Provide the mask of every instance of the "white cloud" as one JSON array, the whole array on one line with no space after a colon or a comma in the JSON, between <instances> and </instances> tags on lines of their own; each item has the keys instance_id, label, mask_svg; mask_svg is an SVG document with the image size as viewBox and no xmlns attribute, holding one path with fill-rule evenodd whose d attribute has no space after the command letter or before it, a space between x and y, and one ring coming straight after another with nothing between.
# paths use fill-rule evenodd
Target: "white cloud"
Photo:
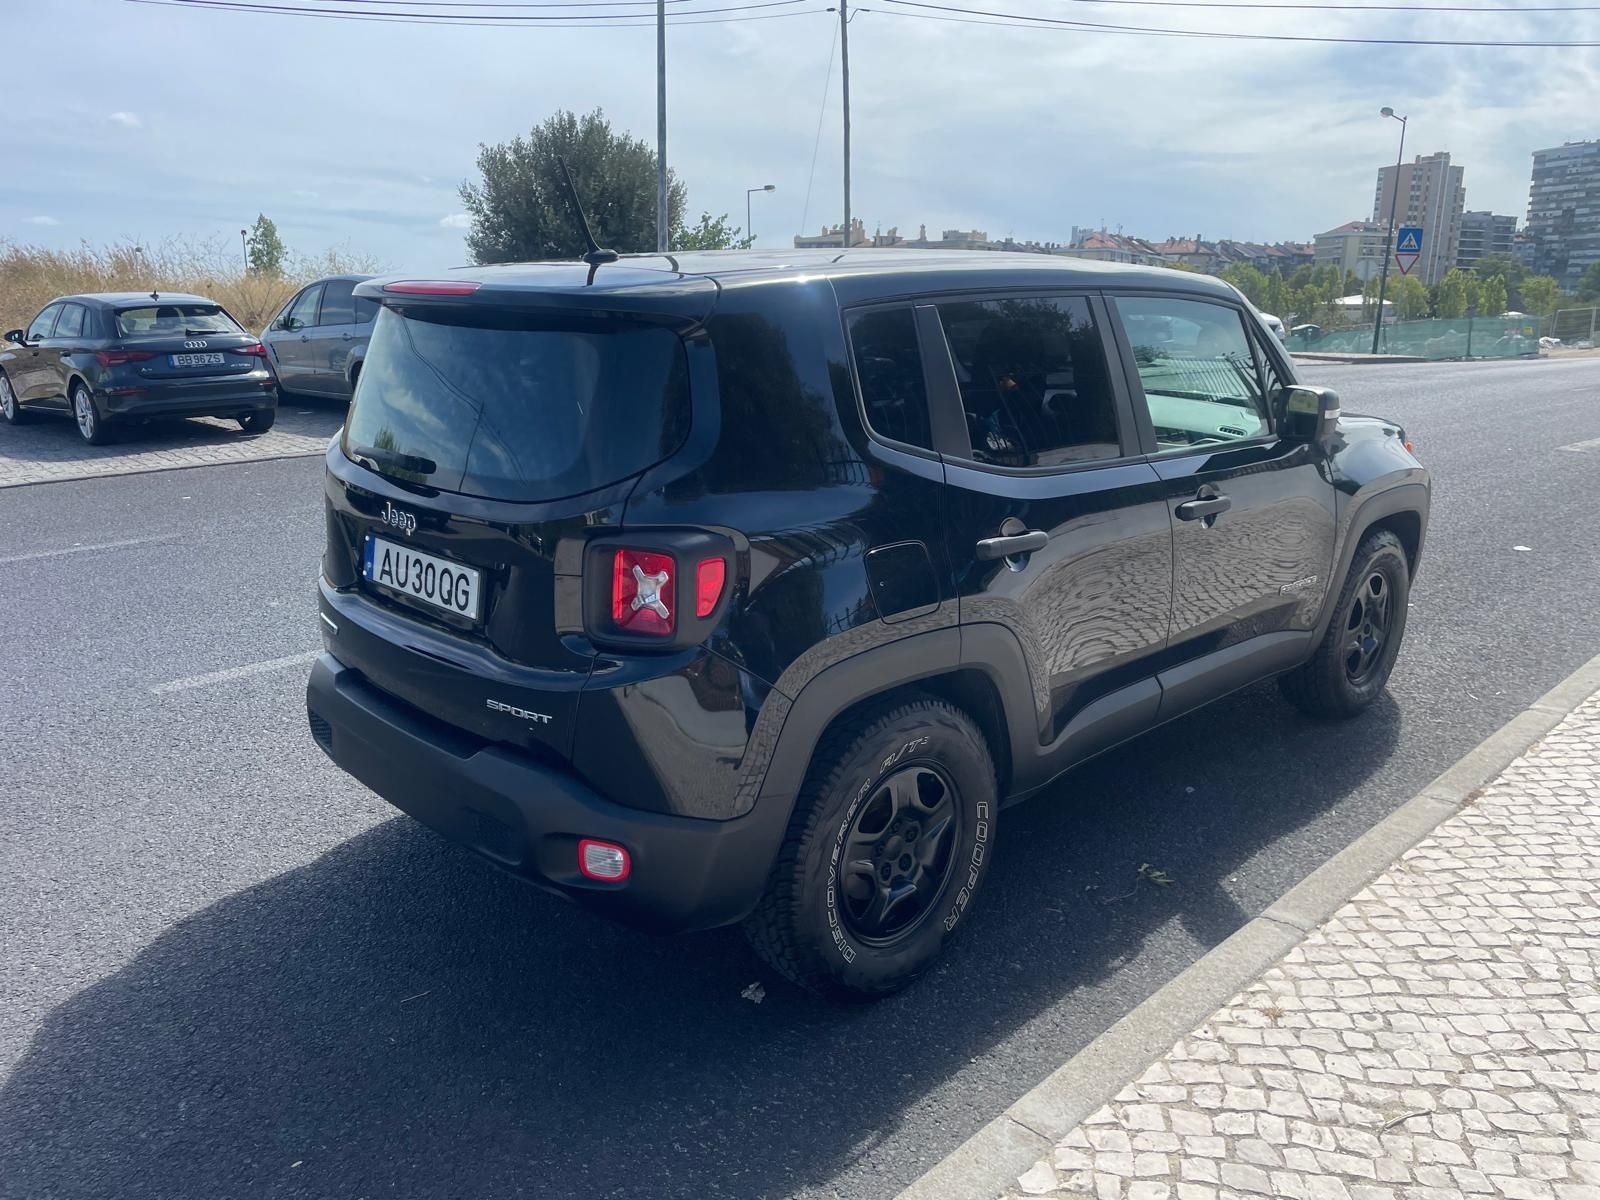
<instances>
[{"instance_id":1,"label":"white cloud","mask_svg":"<svg viewBox=\"0 0 1600 1200\"><path fill-rule=\"evenodd\" d=\"M419 175L418 178L421 183L425 185L432 185L434 181L433 177L428 175Z\"/></svg>"},{"instance_id":2,"label":"white cloud","mask_svg":"<svg viewBox=\"0 0 1600 1200\"><path fill-rule=\"evenodd\" d=\"M141 128L143 123L141 118L135 113L128 111L115 111L108 116L111 121L127 128Z\"/></svg>"},{"instance_id":3,"label":"white cloud","mask_svg":"<svg viewBox=\"0 0 1600 1200\"><path fill-rule=\"evenodd\" d=\"M57 218L46 215L40 215L31 217L25 219L25 223L38 226L43 226L52 227L57 226L61 223Z\"/></svg>"},{"instance_id":4,"label":"white cloud","mask_svg":"<svg viewBox=\"0 0 1600 1200\"><path fill-rule=\"evenodd\" d=\"M454 213L440 219L439 226L450 229L465 229L471 226L471 217L465 213Z\"/></svg>"},{"instance_id":5,"label":"white cloud","mask_svg":"<svg viewBox=\"0 0 1600 1200\"><path fill-rule=\"evenodd\" d=\"M319 193L313 190L298 188L293 190L292 194L297 198L310 200L319 198Z\"/></svg>"}]
</instances>

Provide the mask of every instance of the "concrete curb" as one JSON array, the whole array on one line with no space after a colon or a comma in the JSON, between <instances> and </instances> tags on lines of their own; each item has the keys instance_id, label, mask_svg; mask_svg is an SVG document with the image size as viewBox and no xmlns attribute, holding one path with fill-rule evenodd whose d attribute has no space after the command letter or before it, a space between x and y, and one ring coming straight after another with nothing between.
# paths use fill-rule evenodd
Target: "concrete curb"
<instances>
[{"instance_id":1,"label":"concrete curb","mask_svg":"<svg viewBox=\"0 0 1600 1200\"><path fill-rule=\"evenodd\" d=\"M1452 765L1416 795L1127 1014L901 1193L896 1200L991 1200L1014 1188L1017 1177L1053 1150L1054 1144L1131 1082L1172 1045L1229 1000L1497 776L1600 688L1600 658L1598 654Z\"/></svg>"},{"instance_id":2,"label":"concrete curb","mask_svg":"<svg viewBox=\"0 0 1600 1200\"><path fill-rule=\"evenodd\" d=\"M1432 360L1418 356L1389 354L1384 353L1374 354L1357 352L1343 353L1291 352L1291 356L1298 361L1325 363L1382 365L1391 364L1424 363Z\"/></svg>"},{"instance_id":3,"label":"concrete curb","mask_svg":"<svg viewBox=\"0 0 1600 1200\"><path fill-rule=\"evenodd\" d=\"M131 476L223 466L244 465L326 455L326 449L310 451L292 451L238 459L224 459L211 462L167 464L113 471L91 472L9 483L0 483L0 490L44 486L52 484L122 478Z\"/></svg>"}]
</instances>

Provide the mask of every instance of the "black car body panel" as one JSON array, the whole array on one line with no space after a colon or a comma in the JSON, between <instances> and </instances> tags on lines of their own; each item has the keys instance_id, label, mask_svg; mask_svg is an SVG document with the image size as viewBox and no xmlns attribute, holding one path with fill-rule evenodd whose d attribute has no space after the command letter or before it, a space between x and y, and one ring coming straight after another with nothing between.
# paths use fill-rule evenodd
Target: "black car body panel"
<instances>
[{"instance_id":1,"label":"black car body panel","mask_svg":"<svg viewBox=\"0 0 1600 1200\"><path fill-rule=\"evenodd\" d=\"M660 458L591 490L547 499L497 499L495 481L464 458L459 469L385 414L391 380L372 357L344 442L328 448L328 537L321 596L326 652L307 692L314 730L333 759L407 811L530 880L651 928L692 928L739 920L757 901L819 739L865 700L909 687L943 697L969 713L988 738L1004 796L1023 798L1090 756L1233 690L1303 663L1317 645L1357 542L1379 523L1399 535L1415 570L1428 514L1429 479L1392 423L1346 416L1328 435L1302 436L1282 405L1295 380L1290 359L1231 287L1204 277L1031 255L866 252L649 255L599 267L535 263L452 272L458 294L414 295L373 279L354 293L384 307L373 342L406 334L419 349L445 325L521 330L661 327L681 339L690 422ZM483 619L462 621L362 578L364 546L377 536L483 572ZM655 646L606 625L624 582L620 547L678 555L669 583L682 623ZM622 885L577 876L570 849L583 836L610 837L635 852L635 874ZM1005 423L1007 396L1040 386L1063 441L1047 462L1036 431ZM682 573L705 554L725 563L726 577L703 615ZM480 406L464 417L498 433L505 422ZM1216 337L1242 349L1210 355ZM1047 331L1022 346L1017 328Z\"/></svg>"},{"instance_id":2,"label":"black car body panel","mask_svg":"<svg viewBox=\"0 0 1600 1200\"><path fill-rule=\"evenodd\" d=\"M259 342L213 301L201 296L173 293L100 293L63 297L46 306L25 331L27 342L0 344L0 364L20 404L26 409L67 413L75 387L87 387L102 417L114 420L177 416L239 416L276 409L276 384Z\"/></svg>"}]
</instances>

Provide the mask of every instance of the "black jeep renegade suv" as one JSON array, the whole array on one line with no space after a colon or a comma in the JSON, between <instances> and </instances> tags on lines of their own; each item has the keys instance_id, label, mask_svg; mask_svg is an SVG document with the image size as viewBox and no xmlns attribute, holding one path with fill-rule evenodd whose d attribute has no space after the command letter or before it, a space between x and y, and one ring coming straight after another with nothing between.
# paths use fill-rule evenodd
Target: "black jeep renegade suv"
<instances>
[{"instance_id":1,"label":"black jeep renegade suv","mask_svg":"<svg viewBox=\"0 0 1600 1200\"><path fill-rule=\"evenodd\" d=\"M1205 276L1038 256L894 251L639 256L608 265L517 264L357 287L381 306L347 428L328 454L321 615L326 649L307 687L311 732L337 764L405 811L520 877L642 927L680 931L743 921L757 949L788 978L835 997L882 995L916 977L963 921L995 854L1001 809L1096 753L1254 681L1277 675L1289 700L1320 716L1352 716L1382 691L1400 646L1429 507L1429 479L1393 423L1341 414L1333 392L1298 386L1283 350L1234 290Z\"/></svg>"}]
</instances>

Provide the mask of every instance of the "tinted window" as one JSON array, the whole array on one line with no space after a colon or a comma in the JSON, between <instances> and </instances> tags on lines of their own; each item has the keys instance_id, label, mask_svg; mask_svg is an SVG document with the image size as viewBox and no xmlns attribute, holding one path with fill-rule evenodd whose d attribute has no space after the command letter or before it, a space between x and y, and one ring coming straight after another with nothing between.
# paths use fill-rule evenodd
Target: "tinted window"
<instances>
[{"instance_id":1,"label":"tinted window","mask_svg":"<svg viewBox=\"0 0 1600 1200\"><path fill-rule=\"evenodd\" d=\"M317 325L317 308L324 288L319 284L308 288L292 303L283 321L283 327L290 331L311 327Z\"/></svg>"},{"instance_id":2,"label":"tinted window","mask_svg":"<svg viewBox=\"0 0 1600 1200\"><path fill-rule=\"evenodd\" d=\"M356 323L361 324L370 323L374 318L379 306L376 301L362 297L354 297L354 314Z\"/></svg>"},{"instance_id":3,"label":"tinted window","mask_svg":"<svg viewBox=\"0 0 1600 1200\"><path fill-rule=\"evenodd\" d=\"M1102 346L1086 299L1074 298L1026 298L938 305L959 383L975 461L1006 466L1048 466L1115 457L1120 454L1113 399Z\"/></svg>"},{"instance_id":4,"label":"tinted window","mask_svg":"<svg viewBox=\"0 0 1600 1200\"><path fill-rule=\"evenodd\" d=\"M366 457L384 473L453 491L514 500L550 499L587 491L626 478L658 462L683 442L689 419L687 364L680 338L667 329L614 320L555 322L510 311L415 308L403 312L385 307L377 317L345 433L346 454Z\"/></svg>"},{"instance_id":5,"label":"tinted window","mask_svg":"<svg viewBox=\"0 0 1600 1200\"><path fill-rule=\"evenodd\" d=\"M57 303L44 308L29 326L26 333L29 340L48 337L62 306Z\"/></svg>"},{"instance_id":6,"label":"tinted window","mask_svg":"<svg viewBox=\"0 0 1600 1200\"><path fill-rule=\"evenodd\" d=\"M1269 432L1263 389L1239 310L1209 302L1160 297L1129 297L1116 300L1132 348L1159 450L1167 452L1252 438Z\"/></svg>"},{"instance_id":7,"label":"tinted window","mask_svg":"<svg viewBox=\"0 0 1600 1200\"><path fill-rule=\"evenodd\" d=\"M242 332L241 327L216 304L153 304L118 310L116 314L117 331L119 338L148 335L181 337L191 335L234 333Z\"/></svg>"},{"instance_id":8,"label":"tinted window","mask_svg":"<svg viewBox=\"0 0 1600 1200\"><path fill-rule=\"evenodd\" d=\"M86 311L81 305L69 304L63 306L52 337L77 337L83 334Z\"/></svg>"},{"instance_id":9,"label":"tinted window","mask_svg":"<svg viewBox=\"0 0 1600 1200\"><path fill-rule=\"evenodd\" d=\"M351 324L354 320L352 297L353 282L336 280L326 284L320 311L317 323L325 326Z\"/></svg>"},{"instance_id":10,"label":"tinted window","mask_svg":"<svg viewBox=\"0 0 1600 1200\"><path fill-rule=\"evenodd\" d=\"M859 313L849 319L850 340L868 423L879 436L927 449L932 445L926 390L914 315L910 306Z\"/></svg>"}]
</instances>

